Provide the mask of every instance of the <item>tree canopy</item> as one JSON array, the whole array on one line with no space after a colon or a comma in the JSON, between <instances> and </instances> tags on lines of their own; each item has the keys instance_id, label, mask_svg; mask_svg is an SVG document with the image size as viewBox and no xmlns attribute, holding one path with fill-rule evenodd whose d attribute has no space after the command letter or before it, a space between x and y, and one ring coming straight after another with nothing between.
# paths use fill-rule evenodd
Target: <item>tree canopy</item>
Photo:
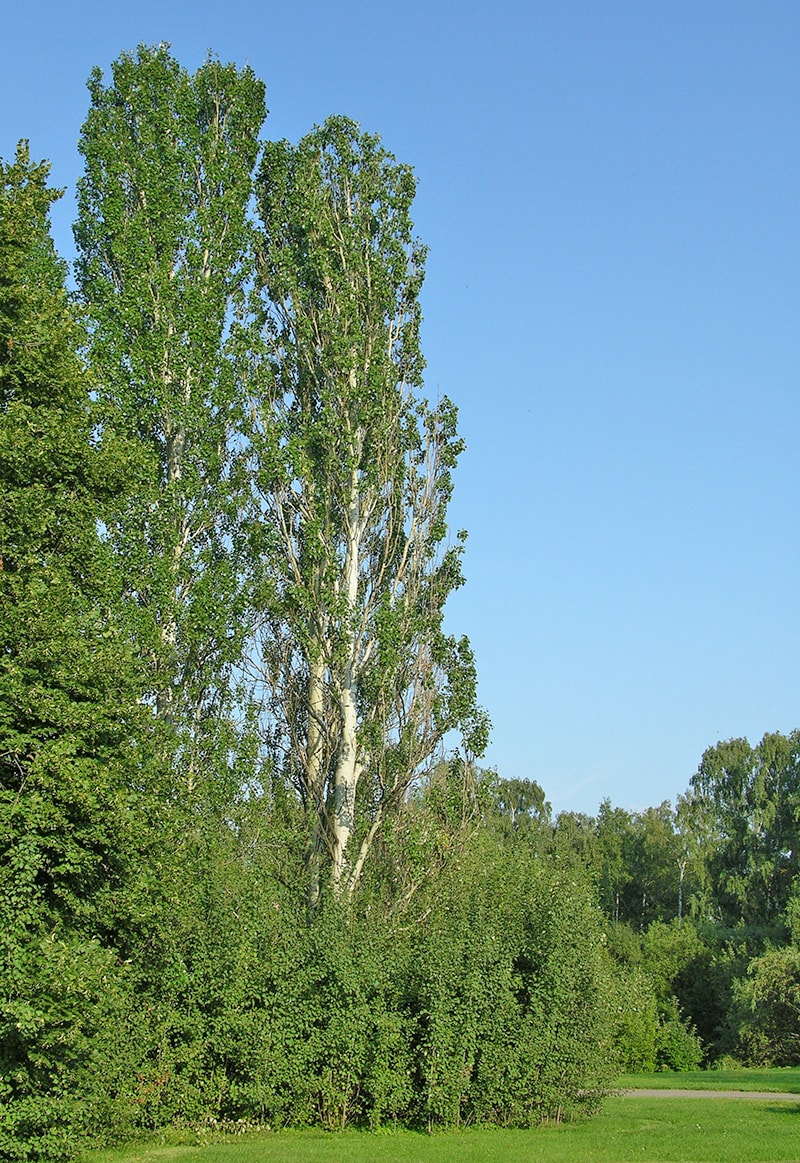
<instances>
[{"instance_id":1,"label":"tree canopy","mask_svg":"<svg viewBox=\"0 0 800 1163\"><path fill-rule=\"evenodd\" d=\"M89 323L89 356L95 373L101 430L126 441L135 475L107 518L107 533L129 587L131 628L149 670L148 693L182 753L182 767L189 789L220 765L213 740L231 706L231 668L240 661L248 613L241 559L247 487L241 467L242 393L241 348L231 339L253 272L253 225L249 211L264 108L264 85L251 72L210 58L191 76L162 45L123 55L113 64L108 85L96 69L89 80L91 103L79 144L86 168L78 186L77 282Z\"/></svg>"}]
</instances>

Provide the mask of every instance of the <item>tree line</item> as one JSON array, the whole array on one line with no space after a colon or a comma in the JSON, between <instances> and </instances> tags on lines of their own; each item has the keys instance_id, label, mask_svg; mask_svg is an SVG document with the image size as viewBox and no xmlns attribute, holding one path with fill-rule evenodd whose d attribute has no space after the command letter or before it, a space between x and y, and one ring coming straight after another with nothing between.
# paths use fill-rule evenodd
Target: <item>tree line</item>
<instances>
[{"instance_id":1,"label":"tree line","mask_svg":"<svg viewBox=\"0 0 800 1163\"><path fill-rule=\"evenodd\" d=\"M251 71L210 59L190 75L163 45L124 55L89 81L90 107L82 130L74 292L50 236L48 168L20 144L15 161L0 164L0 1158L53 1159L178 1122L193 1127L528 1125L594 1110L619 1066L723 1053L721 1016L683 984L716 973L737 1005L790 968L796 816L779 736L753 756L744 743L707 756L676 819L666 806L637 816L603 806L597 819L564 815L553 821L539 785L499 778L477 766L489 738L469 642L444 630L445 601L462 582L463 533L450 537L446 515L461 445L453 403L425 400L419 330L425 250L412 231L413 172L347 118L332 117L295 144L261 141L265 87ZM755 1017L745 1053L781 1058Z\"/></svg>"},{"instance_id":2,"label":"tree line","mask_svg":"<svg viewBox=\"0 0 800 1163\"><path fill-rule=\"evenodd\" d=\"M668 802L640 811L627 811L603 800L596 817L566 811L553 818L541 787L532 781L500 781L497 804L506 834L530 845L544 859L577 861L590 879L605 920L609 951L629 995L624 1027L616 1032L617 1050L628 1069L676 1068L724 1063L798 1065L800 1055L800 732L768 734L754 747L745 739L731 739L708 749L675 808Z\"/></svg>"}]
</instances>

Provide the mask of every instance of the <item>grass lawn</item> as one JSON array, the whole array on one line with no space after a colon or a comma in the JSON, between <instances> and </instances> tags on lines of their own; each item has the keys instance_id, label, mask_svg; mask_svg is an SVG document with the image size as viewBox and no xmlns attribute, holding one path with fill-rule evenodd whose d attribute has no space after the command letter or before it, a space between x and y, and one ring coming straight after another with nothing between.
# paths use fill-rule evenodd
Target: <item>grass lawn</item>
<instances>
[{"instance_id":1,"label":"grass lawn","mask_svg":"<svg viewBox=\"0 0 800 1163\"><path fill-rule=\"evenodd\" d=\"M674 1073L634 1074L622 1076L615 1085L622 1089L693 1089L716 1090L771 1091L800 1094L800 1067L788 1068L693 1071Z\"/></svg>"},{"instance_id":2,"label":"grass lawn","mask_svg":"<svg viewBox=\"0 0 800 1163\"><path fill-rule=\"evenodd\" d=\"M335 1134L313 1131L253 1135L194 1146L136 1146L114 1151L92 1152L82 1156L81 1163L615 1163L796 1163L800 1157L800 1104L722 1099L710 1103L695 1099L664 1100L620 1097L607 1100L600 1115L583 1124L541 1128L533 1131L473 1130L432 1135L404 1132L373 1135L355 1132Z\"/></svg>"}]
</instances>

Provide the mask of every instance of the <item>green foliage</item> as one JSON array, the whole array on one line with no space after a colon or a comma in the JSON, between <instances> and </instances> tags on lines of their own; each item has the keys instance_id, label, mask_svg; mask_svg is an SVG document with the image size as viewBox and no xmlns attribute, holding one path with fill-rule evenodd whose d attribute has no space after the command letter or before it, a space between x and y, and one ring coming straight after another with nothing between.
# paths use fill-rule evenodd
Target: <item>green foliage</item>
<instances>
[{"instance_id":1,"label":"green foliage","mask_svg":"<svg viewBox=\"0 0 800 1163\"><path fill-rule=\"evenodd\" d=\"M640 935L628 926L614 926L609 932L609 950L620 966L619 995L614 1034L614 1041L623 1070L690 1070L699 1064L703 1056L703 1047L691 1020L683 1011L677 993L681 976L692 969L697 959L706 949L690 922L665 924L656 922Z\"/></svg>"},{"instance_id":2,"label":"green foliage","mask_svg":"<svg viewBox=\"0 0 800 1163\"><path fill-rule=\"evenodd\" d=\"M685 903L695 886L694 868L690 864L683 838L676 826L675 816L667 800L657 807L634 813L613 807L608 799L600 804L596 824L596 849L594 855L601 904L613 923L626 922L644 930L651 922L680 919L685 911Z\"/></svg>"},{"instance_id":3,"label":"green foliage","mask_svg":"<svg viewBox=\"0 0 800 1163\"><path fill-rule=\"evenodd\" d=\"M656 1054L656 1067L663 1070L686 1071L697 1069L703 1057L702 1045L694 1029L687 1024L679 1008L677 999L673 997L661 1015L656 1034L655 1044Z\"/></svg>"},{"instance_id":4,"label":"green foliage","mask_svg":"<svg viewBox=\"0 0 800 1163\"><path fill-rule=\"evenodd\" d=\"M673 982L673 988L682 1010L696 1030L705 1048L705 1061L712 1065L720 1056L731 1053L736 1049L737 1037L730 1018L733 1001L734 981L746 971L748 960L746 953L725 938L724 934L704 926L698 932L702 940L702 947L694 958L681 969Z\"/></svg>"},{"instance_id":5,"label":"green foliage","mask_svg":"<svg viewBox=\"0 0 800 1163\"><path fill-rule=\"evenodd\" d=\"M210 58L191 76L162 45L122 55L112 66L109 85L96 68L89 81L91 105L79 143L86 171L78 186L77 279L90 322L90 357L96 374L102 432L126 443L134 478L105 521L129 593L127 617L148 673L147 687L162 722L170 728L189 797L202 781L204 794L216 795L214 779L226 780L228 751L237 747L232 666L240 661L247 606L241 562L244 537L242 515L249 502L241 457L244 298L253 270L253 236L248 214L264 109L264 86L252 73ZM231 335L234 318L239 320L238 338Z\"/></svg>"},{"instance_id":6,"label":"green foliage","mask_svg":"<svg viewBox=\"0 0 800 1163\"><path fill-rule=\"evenodd\" d=\"M452 732L460 733L467 753L479 756L487 744L488 721L476 703L476 670L469 642L444 633L443 608L450 593L461 585L462 534L448 547L446 513L452 490L452 472L463 446L456 430L456 408L444 397L433 407L418 395L424 365L418 340L425 250L413 236L410 211L415 189L414 174L347 118L330 118L294 146L284 142L267 144L257 186L263 228L258 272L263 316L263 356L250 385L252 471L261 514L258 569L271 579L262 596L257 660L268 713L263 724L281 773L303 802L308 820L310 899L318 899L321 864L327 862L334 891L354 891L375 837L402 805L408 791L440 759L442 742Z\"/></svg>"},{"instance_id":7,"label":"green foliage","mask_svg":"<svg viewBox=\"0 0 800 1163\"><path fill-rule=\"evenodd\" d=\"M329 1129L341 1129L350 1124L378 1126L406 1118L411 1102L411 1069L408 1021L401 1002L407 950L402 943L391 941L388 931L377 922L367 926L362 918L345 913L336 901L326 901L311 926L283 935L269 959L270 989L279 1003L272 1002L266 1032L272 1057L265 1083L264 1102L270 1121L280 1124L319 1124Z\"/></svg>"},{"instance_id":8,"label":"green foliage","mask_svg":"<svg viewBox=\"0 0 800 1163\"><path fill-rule=\"evenodd\" d=\"M25 145L0 178L0 1158L64 1159L80 1145L114 1142L180 1125L207 1134L224 1127L446 1128L485 1123L519 1127L572 1119L596 1108L617 1067L684 1071L731 1051L752 1061L795 1062L800 1055L797 736L767 735L755 749L738 739L709 750L675 814L668 803L636 813L602 804L596 818L564 813L554 822L540 785L476 770L488 733L470 643L444 632L444 602L461 583L462 533L449 545L446 518L461 443L451 402L423 400L419 298L426 256L411 227L414 174L348 119L331 118L299 142L266 145L255 183L265 89L252 73L210 58L190 76L163 45L119 57L107 85L95 70L81 147L87 166L79 188L78 277L88 330L69 299L49 235L47 166L31 164ZM455 731L462 753L442 758ZM326 864L333 892L319 893Z\"/></svg>"},{"instance_id":9,"label":"green foliage","mask_svg":"<svg viewBox=\"0 0 800 1163\"><path fill-rule=\"evenodd\" d=\"M443 869L436 891L421 889L400 919L361 899L362 910L327 899L307 925L300 901L272 876L267 848L253 848L249 827L239 834L221 832L216 850L187 868L187 881L206 886L196 899L203 911L184 910L171 949L164 949L158 996L140 980L114 1064L92 1109L107 1117L105 1137L122 1137L177 1122L201 1126L267 1123L272 1126L449 1126L480 1121L524 1126L593 1110L609 1079L608 1005L611 995L599 918L583 885L521 858L500 857L488 835ZM246 865L232 859L241 841L251 855ZM579 948L571 938L578 926L583 938Z\"/></svg>"},{"instance_id":10,"label":"green foliage","mask_svg":"<svg viewBox=\"0 0 800 1163\"><path fill-rule=\"evenodd\" d=\"M420 1024L417 1060L420 1115L428 1126L486 1122L525 1126L593 1108L607 1080L610 984L605 975L600 922L581 881L518 855L498 854L484 837L460 857L437 883L414 960ZM583 938L579 948L571 937L579 930Z\"/></svg>"},{"instance_id":11,"label":"green foliage","mask_svg":"<svg viewBox=\"0 0 800 1163\"><path fill-rule=\"evenodd\" d=\"M643 961L653 981L657 996L662 1004L666 1004L672 996L676 981L704 950L704 943L695 926L688 922L666 924L657 921L649 927L642 937Z\"/></svg>"},{"instance_id":12,"label":"green foliage","mask_svg":"<svg viewBox=\"0 0 800 1163\"><path fill-rule=\"evenodd\" d=\"M711 908L727 926L738 922L767 929L780 921L791 895L800 856L800 733L794 732L788 736L768 733L754 749L745 739L729 740L707 750L691 783L691 799L697 828L704 833L706 860L712 887Z\"/></svg>"},{"instance_id":13,"label":"green foliage","mask_svg":"<svg viewBox=\"0 0 800 1163\"><path fill-rule=\"evenodd\" d=\"M658 1004L652 980L640 967L622 967L616 976L617 991L612 1016L611 1038L620 1068L627 1072L647 1072L656 1069L656 1053L658 1030Z\"/></svg>"},{"instance_id":14,"label":"green foliage","mask_svg":"<svg viewBox=\"0 0 800 1163\"><path fill-rule=\"evenodd\" d=\"M128 1000L125 975L112 953L103 949L97 941L51 935L4 941L3 993L0 1002L0 1158L16 1159L67 1158L95 1130L103 1103L103 1079L107 1070L114 1068L114 1056L121 1048L122 1025Z\"/></svg>"},{"instance_id":15,"label":"green foliage","mask_svg":"<svg viewBox=\"0 0 800 1163\"><path fill-rule=\"evenodd\" d=\"M544 791L536 781L517 779L496 779L492 791L492 806L497 819L498 830L504 836L516 842L524 840L540 851L549 848L552 828L550 803L546 800Z\"/></svg>"},{"instance_id":16,"label":"green foliage","mask_svg":"<svg viewBox=\"0 0 800 1163\"><path fill-rule=\"evenodd\" d=\"M635 814L602 803L596 819L565 813L557 818L551 844L556 859L580 862L595 882L603 909L611 922L610 948L626 974L637 966L649 975L658 999L657 1055L664 1064L692 1061L699 1041L707 1063L730 1053L756 1063L771 1057L792 1061L791 1039L782 1046L769 1013L777 1003L777 989L771 994L765 978L775 947L784 949L798 929L797 833L800 810L798 795L798 734L767 734L755 748L742 739L723 742L706 751L686 795L680 797L674 814L668 803ZM647 1043L632 1016L617 1031L623 1058ZM791 983L785 978L781 986L790 996ZM631 928L643 934L639 948ZM789 1017L783 1014L782 1023L791 1029Z\"/></svg>"},{"instance_id":17,"label":"green foliage","mask_svg":"<svg viewBox=\"0 0 800 1163\"><path fill-rule=\"evenodd\" d=\"M782 948L769 950L760 957L753 959L748 967L747 976L736 983L735 995L738 1006L740 1043L748 1060L756 1064L777 1066L796 1065L800 1062L800 950L795 945Z\"/></svg>"},{"instance_id":18,"label":"green foliage","mask_svg":"<svg viewBox=\"0 0 800 1163\"><path fill-rule=\"evenodd\" d=\"M94 1086L94 1035L116 1022L117 960L109 946L124 944L129 931L128 895L139 835L133 785L145 766L149 743L147 718L137 704L138 680L130 648L111 616L119 607L121 584L97 530L124 475L113 446L96 443L88 377L77 353L83 334L64 287L65 268L56 257L49 235L48 212L56 193L46 186L48 166L32 164L23 143L12 166L0 163L0 668L0 1095L3 1105L0 1152L17 1159L65 1155L73 1144Z\"/></svg>"}]
</instances>

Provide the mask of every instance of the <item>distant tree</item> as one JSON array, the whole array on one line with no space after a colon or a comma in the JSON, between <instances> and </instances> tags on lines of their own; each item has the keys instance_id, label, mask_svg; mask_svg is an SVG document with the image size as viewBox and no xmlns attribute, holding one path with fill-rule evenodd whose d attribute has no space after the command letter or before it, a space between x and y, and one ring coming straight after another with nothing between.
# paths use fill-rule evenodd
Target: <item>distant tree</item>
<instances>
[{"instance_id":1,"label":"distant tree","mask_svg":"<svg viewBox=\"0 0 800 1163\"><path fill-rule=\"evenodd\" d=\"M335 892L353 892L384 819L401 808L410 786L436 762L451 731L460 731L468 750L477 756L486 745L486 720L475 701L476 674L469 643L443 632L443 608L449 594L461 584L461 543L448 547L446 513L452 490L452 472L461 449L454 407L444 398L433 408L418 394L424 365L419 346L420 298L425 250L413 239L410 212L415 183L411 172L347 119L332 118L293 147L285 142L267 146L259 184L259 204L264 230L260 275L265 306L266 361L252 388L254 470L261 508L264 582L258 664L269 711L267 728L283 777L298 790L308 817L310 896L316 900L324 861Z\"/></svg>"},{"instance_id":2,"label":"distant tree","mask_svg":"<svg viewBox=\"0 0 800 1163\"><path fill-rule=\"evenodd\" d=\"M634 873L631 867L631 852L633 841L633 816L623 809L612 807L610 799L605 798L600 806L596 822L596 858L598 862L597 873L601 904L612 921L629 920L623 905L623 893L632 881Z\"/></svg>"},{"instance_id":3,"label":"distant tree","mask_svg":"<svg viewBox=\"0 0 800 1163\"><path fill-rule=\"evenodd\" d=\"M687 859L682 841L676 829L675 815L668 800L635 814L633 821L633 835L630 859L631 881L629 888L629 918L640 927L645 927L654 921L680 920L683 912L683 893L686 881Z\"/></svg>"},{"instance_id":4,"label":"distant tree","mask_svg":"<svg viewBox=\"0 0 800 1163\"><path fill-rule=\"evenodd\" d=\"M704 821L705 856L715 913L725 924L743 923L761 927L777 925L786 908L800 860L800 731L787 736L768 733L755 748L742 738L721 742L704 753L697 773L691 779L689 796L696 816Z\"/></svg>"},{"instance_id":5,"label":"distant tree","mask_svg":"<svg viewBox=\"0 0 800 1163\"><path fill-rule=\"evenodd\" d=\"M716 827L709 804L689 791L677 798L675 812L675 831L677 839L678 885L678 918L688 914L702 920L707 919L712 914L709 857L712 853Z\"/></svg>"},{"instance_id":6,"label":"distant tree","mask_svg":"<svg viewBox=\"0 0 800 1163\"><path fill-rule=\"evenodd\" d=\"M599 858L596 822L595 818L584 813L567 811L557 814L553 834L553 852L559 858L574 860L590 873L596 884L598 878Z\"/></svg>"},{"instance_id":7,"label":"distant tree","mask_svg":"<svg viewBox=\"0 0 800 1163\"><path fill-rule=\"evenodd\" d=\"M544 833L548 844L551 827L551 804L546 800L544 791L536 781L516 778L512 779L497 779L493 789L493 802L502 830L511 836L544 839Z\"/></svg>"}]
</instances>

